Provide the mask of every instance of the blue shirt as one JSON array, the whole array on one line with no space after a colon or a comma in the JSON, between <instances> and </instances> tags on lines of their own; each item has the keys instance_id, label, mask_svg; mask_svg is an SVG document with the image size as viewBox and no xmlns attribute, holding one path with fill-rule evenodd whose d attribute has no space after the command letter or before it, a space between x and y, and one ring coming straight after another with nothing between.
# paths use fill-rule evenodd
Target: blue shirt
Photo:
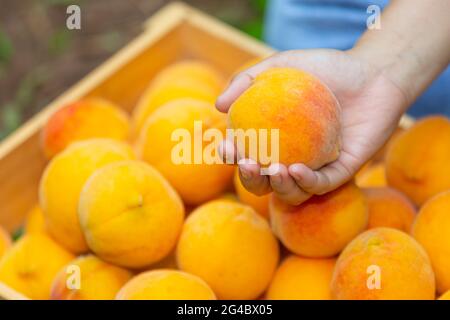
<instances>
[{"instance_id":1,"label":"blue shirt","mask_svg":"<svg viewBox=\"0 0 450 320\"><path fill-rule=\"evenodd\" d=\"M368 5L377 5L382 9L388 4L389 0L269 0L265 26L265 38L268 44L279 50L318 48L329 48L345 50L352 48L356 41L367 29L367 19L372 13L367 13ZM418 117L430 114L444 114L450 117L450 67L448 67L421 96L417 100L407 112L413 116Z\"/></svg>"}]
</instances>

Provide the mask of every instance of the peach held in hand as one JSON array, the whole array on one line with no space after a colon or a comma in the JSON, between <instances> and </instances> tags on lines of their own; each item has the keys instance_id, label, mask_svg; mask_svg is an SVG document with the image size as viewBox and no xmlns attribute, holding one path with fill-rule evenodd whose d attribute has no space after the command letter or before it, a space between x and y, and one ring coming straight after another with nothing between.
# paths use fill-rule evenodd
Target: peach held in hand
<instances>
[{"instance_id":1,"label":"peach held in hand","mask_svg":"<svg viewBox=\"0 0 450 320\"><path fill-rule=\"evenodd\" d=\"M273 129L278 129L279 139L279 162L286 165L297 163L302 163L313 169L317 169L328 163L337 159L340 151L340 108L336 99L330 90L315 77L305 72L291 68L272 68L258 75L252 84L232 105L228 114L229 127L234 129L234 137L238 136L238 128L248 132L248 130L257 130L256 135L262 134L262 130L269 130L267 142L271 147L266 149L273 151L276 143ZM262 150L266 150L261 137L255 142L258 148L252 148L252 141L245 142L237 137L236 145L240 155L258 161L264 165L262 157L268 156L261 154ZM258 153L256 156L254 150Z\"/></svg>"}]
</instances>

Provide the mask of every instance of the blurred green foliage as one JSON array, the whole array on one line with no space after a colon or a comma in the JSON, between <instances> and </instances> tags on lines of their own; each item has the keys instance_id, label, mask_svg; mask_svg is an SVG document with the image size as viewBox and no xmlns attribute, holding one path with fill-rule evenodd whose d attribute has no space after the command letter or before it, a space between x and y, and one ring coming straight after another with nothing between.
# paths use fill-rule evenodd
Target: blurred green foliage
<instances>
[{"instance_id":1,"label":"blurred green foliage","mask_svg":"<svg viewBox=\"0 0 450 320\"><path fill-rule=\"evenodd\" d=\"M7 34L0 29L0 77L2 77L4 73L4 70L11 59L12 56L14 51L12 43Z\"/></svg>"},{"instance_id":2,"label":"blurred green foliage","mask_svg":"<svg viewBox=\"0 0 450 320\"><path fill-rule=\"evenodd\" d=\"M69 30L65 28L61 28L52 34L48 42L48 52L53 55L59 55L64 54L64 53L70 46L72 39L72 34Z\"/></svg>"}]
</instances>

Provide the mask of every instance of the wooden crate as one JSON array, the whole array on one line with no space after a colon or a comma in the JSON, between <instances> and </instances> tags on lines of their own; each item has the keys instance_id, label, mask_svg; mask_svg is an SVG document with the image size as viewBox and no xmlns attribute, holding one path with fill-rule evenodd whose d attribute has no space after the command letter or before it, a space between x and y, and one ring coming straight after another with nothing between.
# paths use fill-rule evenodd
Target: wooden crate
<instances>
[{"instance_id":1,"label":"wooden crate","mask_svg":"<svg viewBox=\"0 0 450 320\"><path fill-rule=\"evenodd\" d=\"M11 232L15 230L22 224L29 209L37 203L38 182L45 166L46 161L39 147L39 138L40 130L50 115L63 105L84 97L101 96L118 104L128 111L132 110L138 98L154 75L164 67L178 60L186 58L197 58L209 62L227 75L231 75L235 70L251 59L271 55L274 50L252 38L213 18L197 10L182 3L170 3L146 22L144 31L124 48L60 96L0 144L0 225L4 226ZM0 298L9 299L22 299L26 297L0 283Z\"/></svg>"}]
</instances>

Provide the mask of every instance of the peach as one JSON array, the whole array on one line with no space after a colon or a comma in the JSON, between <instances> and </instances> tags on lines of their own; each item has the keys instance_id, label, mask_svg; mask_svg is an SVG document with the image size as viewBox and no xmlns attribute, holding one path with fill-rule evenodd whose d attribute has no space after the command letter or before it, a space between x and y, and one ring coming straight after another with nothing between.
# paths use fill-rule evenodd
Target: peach
<instances>
[{"instance_id":1,"label":"peach","mask_svg":"<svg viewBox=\"0 0 450 320\"><path fill-rule=\"evenodd\" d=\"M75 257L59 245L44 233L26 234L14 244L0 262L0 281L28 297L32 299L49 299L52 281L60 269Z\"/></svg>"},{"instance_id":2,"label":"peach","mask_svg":"<svg viewBox=\"0 0 450 320\"><path fill-rule=\"evenodd\" d=\"M71 262L60 271L53 281L51 292L51 299L56 300L113 300L120 289L132 276L131 272L122 268L112 265L101 260L92 254L79 257ZM79 276L79 288L68 288L68 284L73 276ZM69 269L69 267L75 267L78 269Z\"/></svg>"},{"instance_id":3,"label":"peach","mask_svg":"<svg viewBox=\"0 0 450 320\"><path fill-rule=\"evenodd\" d=\"M346 247L337 260L331 283L332 297L336 299L382 300L400 299L398 300L435 299L435 284L433 270L426 252L412 237L401 231L390 228L376 228L367 231L358 236Z\"/></svg>"},{"instance_id":4,"label":"peach","mask_svg":"<svg viewBox=\"0 0 450 320\"><path fill-rule=\"evenodd\" d=\"M226 115L220 113L210 104L199 100L191 99L179 99L171 102L161 107L152 114L148 119L145 127L142 131L137 145L138 155L145 161L152 165L165 176L187 204L192 205L197 205L209 200L216 198L226 190L231 185L234 167L220 163L221 159L217 153L217 148L222 139L213 139L209 142L202 142L203 134L209 129L215 129L224 136L226 127Z\"/></svg>"},{"instance_id":5,"label":"peach","mask_svg":"<svg viewBox=\"0 0 450 320\"><path fill-rule=\"evenodd\" d=\"M221 74L207 63L194 60L188 60L176 63L164 69L155 77L141 97L133 113L132 119L135 133L138 133L143 127L147 119L156 109L170 101L182 98L193 98L213 103L219 94L223 87L224 81Z\"/></svg>"},{"instance_id":6,"label":"peach","mask_svg":"<svg viewBox=\"0 0 450 320\"><path fill-rule=\"evenodd\" d=\"M194 275L185 272L173 270L160 269L146 272L140 274L131 279L118 293L116 299L121 300L215 300L216 298L214 293L208 285L200 278Z\"/></svg>"},{"instance_id":7,"label":"peach","mask_svg":"<svg viewBox=\"0 0 450 320\"><path fill-rule=\"evenodd\" d=\"M442 116L430 116L419 121L406 131L402 133L391 143L386 156L386 173L388 184L406 194L418 206L422 205L426 200L440 192L450 189L450 141L450 120Z\"/></svg>"},{"instance_id":8,"label":"peach","mask_svg":"<svg viewBox=\"0 0 450 320\"><path fill-rule=\"evenodd\" d=\"M267 129L267 140L272 145L273 141L271 129L279 129L279 162L288 165L295 163L303 163L313 169L317 169L328 163L337 159L340 151L340 106L331 91L315 77L305 72L290 68L272 68L258 75L250 86L232 105L228 114L229 127L233 129L243 129L246 133L248 129L258 130ZM236 139L238 153L261 163L261 155L251 154L249 146L252 142L243 144L241 139ZM257 150L261 153L262 146L256 140L253 144L257 143Z\"/></svg>"},{"instance_id":9,"label":"peach","mask_svg":"<svg viewBox=\"0 0 450 320\"><path fill-rule=\"evenodd\" d=\"M129 119L127 114L122 109L111 102L100 98L87 98L67 105L55 112L49 119L43 129L41 136L42 147L47 157L50 158L60 152L73 142L93 138L109 138L124 141L128 139L130 128Z\"/></svg>"},{"instance_id":10,"label":"peach","mask_svg":"<svg viewBox=\"0 0 450 320\"><path fill-rule=\"evenodd\" d=\"M270 215L272 228L274 232L285 246L294 253L307 257L320 258L331 257L337 254L356 236L366 228L368 221L368 213L367 202L363 193L354 183L350 182L327 194L314 196L299 206L291 206L273 197L270 206Z\"/></svg>"},{"instance_id":11,"label":"peach","mask_svg":"<svg viewBox=\"0 0 450 320\"><path fill-rule=\"evenodd\" d=\"M45 220L44 215L39 205L35 205L28 213L24 229L25 229L25 233L29 233L46 232Z\"/></svg>"},{"instance_id":12,"label":"peach","mask_svg":"<svg viewBox=\"0 0 450 320\"><path fill-rule=\"evenodd\" d=\"M215 200L207 203L197 208L187 219L181 233L176 252L179 269L198 276L205 280L211 287L219 299L254 299L260 296L269 284L275 271L279 257L279 249L277 241L271 232L267 221L258 214L250 207L236 202Z\"/></svg>"},{"instance_id":13,"label":"peach","mask_svg":"<svg viewBox=\"0 0 450 320\"><path fill-rule=\"evenodd\" d=\"M440 296L438 300L450 300L450 290Z\"/></svg>"},{"instance_id":14,"label":"peach","mask_svg":"<svg viewBox=\"0 0 450 320\"><path fill-rule=\"evenodd\" d=\"M293 255L289 255L281 264L278 268L266 294L267 299L274 300L327 300L331 299L330 283L336 259L317 259L305 258Z\"/></svg>"},{"instance_id":15,"label":"peach","mask_svg":"<svg viewBox=\"0 0 450 320\"><path fill-rule=\"evenodd\" d=\"M10 234L1 226L0 227L0 259L7 251L11 246L12 242Z\"/></svg>"},{"instance_id":16,"label":"peach","mask_svg":"<svg viewBox=\"0 0 450 320\"><path fill-rule=\"evenodd\" d=\"M94 171L109 163L122 160L133 158L133 151L128 145L114 140L104 139L92 139L75 143L59 154L52 159L41 178L39 190L40 205L43 211L47 229L51 236L61 244L74 253L79 253L86 252L88 248L79 224L78 215L78 202L81 190L85 182Z\"/></svg>"},{"instance_id":17,"label":"peach","mask_svg":"<svg viewBox=\"0 0 450 320\"><path fill-rule=\"evenodd\" d=\"M234 185L239 201L243 203L252 207L259 214L269 220L269 206L270 194L262 195L263 196L258 196L248 191L242 184L240 180L238 167L235 171L234 181Z\"/></svg>"},{"instance_id":18,"label":"peach","mask_svg":"<svg viewBox=\"0 0 450 320\"><path fill-rule=\"evenodd\" d=\"M382 162L377 164L370 165L366 168L364 168L355 175L355 181L358 186L362 188L381 187L385 187L387 184L385 174L385 166Z\"/></svg>"},{"instance_id":19,"label":"peach","mask_svg":"<svg viewBox=\"0 0 450 320\"><path fill-rule=\"evenodd\" d=\"M409 233L416 214L416 209L410 200L400 192L392 188L386 187L382 188L371 188L363 189L367 199L369 208L369 221L368 228L370 229L380 227L388 227L398 229L407 233Z\"/></svg>"},{"instance_id":20,"label":"peach","mask_svg":"<svg viewBox=\"0 0 450 320\"><path fill-rule=\"evenodd\" d=\"M435 196L426 202L420 210L413 225L412 232L413 237L425 248L430 258L436 277L436 284L438 293L443 293L450 289L450 210L450 190Z\"/></svg>"},{"instance_id":21,"label":"peach","mask_svg":"<svg viewBox=\"0 0 450 320\"><path fill-rule=\"evenodd\" d=\"M159 172L144 162L130 160L110 164L96 171L87 181L80 196L79 205L79 218L82 229L90 249L103 260L123 267L140 268L150 265L164 258L174 248L184 220L184 208L180 198L176 192Z\"/></svg>"}]
</instances>

